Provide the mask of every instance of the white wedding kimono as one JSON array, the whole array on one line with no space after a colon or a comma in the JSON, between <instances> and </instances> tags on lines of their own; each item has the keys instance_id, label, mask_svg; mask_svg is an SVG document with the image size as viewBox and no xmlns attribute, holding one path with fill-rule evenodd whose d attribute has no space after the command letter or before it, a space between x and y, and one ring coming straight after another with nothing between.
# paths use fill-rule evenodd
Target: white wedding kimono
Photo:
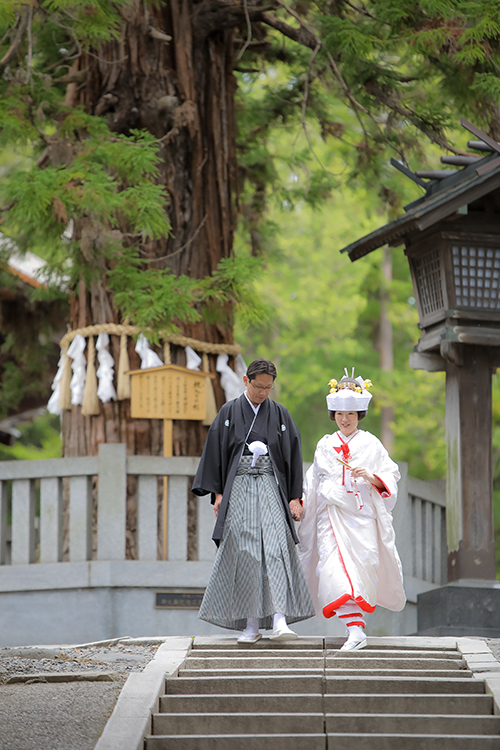
<instances>
[{"instance_id":1,"label":"white wedding kimono","mask_svg":"<svg viewBox=\"0 0 500 750\"><path fill-rule=\"evenodd\" d=\"M340 431L323 437L317 445L313 464L306 474L304 485L304 511L298 535L300 540L298 551L317 613L322 610L325 617L334 616L336 608L353 598L365 612L372 612L377 604L394 611L402 611L406 600L401 562L396 547L391 512L397 500L397 482L400 476L396 463L392 461L382 443L369 432L358 430L349 437L344 437ZM363 467L378 477L384 485L384 490L379 490L364 480L352 478L351 471L336 459L341 459L353 467Z\"/></svg>"}]
</instances>

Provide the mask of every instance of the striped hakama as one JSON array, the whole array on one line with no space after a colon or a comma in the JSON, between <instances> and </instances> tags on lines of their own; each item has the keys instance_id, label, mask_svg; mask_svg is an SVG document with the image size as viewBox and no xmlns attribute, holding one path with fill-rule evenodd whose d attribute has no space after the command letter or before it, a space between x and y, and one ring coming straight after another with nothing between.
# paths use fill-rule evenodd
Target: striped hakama
<instances>
[{"instance_id":1,"label":"striped hakama","mask_svg":"<svg viewBox=\"0 0 500 750\"><path fill-rule=\"evenodd\" d=\"M232 489L223 534L209 582L199 612L199 618L221 627L243 631L249 617L258 617L260 629L273 629L273 614L284 613L289 624L315 616L315 612L290 530L269 456L259 456L255 467L251 468L252 456L241 456Z\"/></svg>"}]
</instances>

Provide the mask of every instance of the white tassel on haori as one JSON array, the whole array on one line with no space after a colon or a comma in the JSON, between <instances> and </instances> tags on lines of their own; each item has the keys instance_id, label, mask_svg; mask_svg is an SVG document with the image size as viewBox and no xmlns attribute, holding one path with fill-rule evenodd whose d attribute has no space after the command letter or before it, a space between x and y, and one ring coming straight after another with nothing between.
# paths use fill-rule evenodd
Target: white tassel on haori
<instances>
[{"instance_id":1,"label":"white tassel on haori","mask_svg":"<svg viewBox=\"0 0 500 750\"><path fill-rule=\"evenodd\" d=\"M60 405L61 383L64 371L65 359L65 353L61 348L61 355L58 364L58 369L51 387L53 392L47 404L47 411L52 414L59 415L63 412Z\"/></svg>"},{"instance_id":2,"label":"white tassel on haori","mask_svg":"<svg viewBox=\"0 0 500 750\"><path fill-rule=\"evenodd\" d=\"M135 350L139 355L141 359L141 369L147 369L149 368L163 366L163 363L158 355L150 349L148 339L142 334L140 334L136 344Z\"/></svg>"},{"instance_id":3,"label":"white tassel on haori","mask_svg":"<svg viewBox=\"0 0 500 750\"><path fill-rule=\"evenodd\" d=\"M252 468L255 467L257 460L260 456L267 455L268 451L267 445L262 442L257 440L252 442L247 446L253 455L252 464L251 463Z\"/></svg>"},{"instance_id":4,"label":"white tassel on haori","mask_svg":"<svg viewBox=\"0 0 500 750\"><path fill-rule=\"evenodd\" d=\"M225 394L226 402L234 399L241 395L245 390L245 386L241 377L228 366L229 354L220 354L217 358L216 369L221 377L221 384ZM245 375L246 368L243 373Z\"/></svg>"},{"instance_id":5,"label":"white tassel on haori","mask_svg":"<svg viewBox=\"0 0 500 750\"><path fill-rule=\"evenodd\" d=\"M186 362L186 368L193 371L199 371L200 366L202 362L202 358L189 346L185 346Z\"/></svg>"},{"instance_id":6,"label":"white tassel on haori","mask_svg":"<svg viewBox=\"0 0 500 750\"><path fill-rule=\"evenodd\" d=\"M83 401L83 397L86 377L86 359L83 353L86 346L86 340L81 334L77 334L73 340L68 350L67 354L73 360L72 364L73 376L70 383L71 391L71 403L74 405L81 405Z\"/></svg>"},{"instance_id":7,"label":"white tassel on haori","mask_svg":"<svg viewBox=\"0 0 500 750\"><path fill-rule=\"evenodd\" d=\"M99 383L97 391L97 395L102 403L106 403L112 399L116 401L117 395L113 384L114 372L114 361L113 357L107 348L109 344L109 335L106 333L100 333L97 339L96 345L97 355L99 363L99 367L97 371L97 376Z\"/></svg>"}]
</instances>

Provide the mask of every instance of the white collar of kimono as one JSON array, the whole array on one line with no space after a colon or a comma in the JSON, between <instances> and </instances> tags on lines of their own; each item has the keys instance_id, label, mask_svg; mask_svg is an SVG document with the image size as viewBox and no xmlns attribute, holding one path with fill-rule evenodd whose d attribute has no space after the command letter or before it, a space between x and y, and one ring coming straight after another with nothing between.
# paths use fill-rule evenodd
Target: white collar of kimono
<instances>
[{"instance_id":1,"label":"white collar of kimono","mask_svg":"<svg viewBox=\"0 0 500 750\"><path fill-rule=\"evenodd\" d=\"M248 396L246 391L245 390L244 394L253 411L256 416L260 408L260 403L256 408L250 400Z\"/></svg>"},{"instance_id":2,"label":"white collar of kimono","mask_svg":"<svg viewBox=\"0 0 500 750\"><path fill-rule=\"evenodd\" d=\"M359 430L355 430L351 435L347 436L346 436L342 433L340 429L336 431L335 435L339 437L339 439L343 442L348 442L360 432Z\"/></svg>"}]
</instances>

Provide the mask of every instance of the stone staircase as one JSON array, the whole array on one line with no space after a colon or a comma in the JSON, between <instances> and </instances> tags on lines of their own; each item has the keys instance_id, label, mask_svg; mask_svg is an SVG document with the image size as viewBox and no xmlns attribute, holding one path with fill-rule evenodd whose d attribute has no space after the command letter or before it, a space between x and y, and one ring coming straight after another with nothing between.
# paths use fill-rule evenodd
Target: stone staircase
<instances>
[{"instance_id":1,"label":"stone staircase","mask_svg":"<svg viewBox=\"0 0 500 750\"><path fill-rule=\"evenodd\" d=\"M323 750L337 748L344 750L477 750L500 749L500 716L493 715L493 697L486 694L484 680L474 676L451 639L416 639L369 639L369 648L348 654L338 651L343 639L301 638L296 641L278 643L264 639L252 645L237 645L235 638L197 638L177 677L166 679L166 694L160 698L159 713L153 715L152 734L146 738L146 750Z\"/></svg>"}]
</instances>

